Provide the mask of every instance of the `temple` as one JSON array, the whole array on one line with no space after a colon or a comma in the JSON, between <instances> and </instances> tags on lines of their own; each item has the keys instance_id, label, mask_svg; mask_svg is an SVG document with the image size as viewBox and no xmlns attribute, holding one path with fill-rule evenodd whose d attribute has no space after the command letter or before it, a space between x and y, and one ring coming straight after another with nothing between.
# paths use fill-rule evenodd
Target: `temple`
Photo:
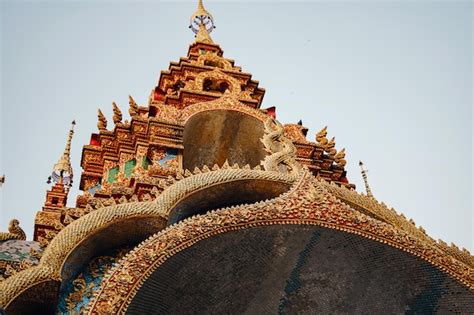
<instances>
[{"instance_id":1,"label":"temple","mask_svg":"<svg viewBox=\"0 0 474 315\"><path fill-rule=\"evenodd\" d=\"M313 140L307 139L308 130L302 123L282 124L277 120L275 107L262 108L265 91L254 78L226 56L210 35L214 28L214 19L199 0L197 10L191 17L189 27L196 36L186 55L162 72L145 105L139 105L129 96L128 119L124 119L123 109L114 102L111 123L98 109L97 130L82 149L80 191L73 208L66 205L73 182L70 154L75 122L71 126L64 151L52 171L44 205L36 214L33 241L28 241L17 220L12 219L8 231L0 234L0 305L7 314L76 314L289 313L471 313L474 309L474 257L467 250L432 239L423 228L375 198L369 186L366 171L360 161L367 194L358 193L346 174L345 150L336 148L335 137L328 137L328 127L322 127Z\"/></svg>"}]
</instances>

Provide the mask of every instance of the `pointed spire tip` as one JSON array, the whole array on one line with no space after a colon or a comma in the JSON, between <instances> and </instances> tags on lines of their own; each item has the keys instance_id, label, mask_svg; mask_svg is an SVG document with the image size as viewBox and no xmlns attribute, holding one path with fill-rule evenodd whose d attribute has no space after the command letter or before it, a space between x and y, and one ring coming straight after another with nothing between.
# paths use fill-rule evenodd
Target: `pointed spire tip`
<instances>
[{"instance_id":1,"label":"pointed spire tip","mask_svg":"<svg viewBox=\"0 0 474 315\"><path fill-rule=\"evenodd\" d=\"M190 19L190 23L189 27L196 35L196 42L213 43L212 38L211 40L210 34L215 27L214 25L214 21L212 16L204 7L202 0L199 0L197 9L192 15Z\"/></svg>"}]
</instances>

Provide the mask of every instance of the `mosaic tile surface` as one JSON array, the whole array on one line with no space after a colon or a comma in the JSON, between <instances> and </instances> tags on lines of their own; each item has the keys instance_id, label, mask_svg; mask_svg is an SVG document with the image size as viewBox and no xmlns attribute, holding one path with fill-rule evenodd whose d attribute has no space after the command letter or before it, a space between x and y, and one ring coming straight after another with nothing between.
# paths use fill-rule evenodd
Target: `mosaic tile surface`
<instances>
[{"instance_id":1,"label":"mosaic tile surface","mask_svg":"<svg viewBox=\"0 0 474 315\"><path fill-rule=\"evenodd\" d=\"M33 241L13 240L8 240L0 243L0 260L13 261L21 261L26 260L34 264L38 263L38 258L31 256L31 251L33 250L42 254L42 250L38 243Z\"/></svg>"},{"instance_id":2,"label":"mosaic tile surface","mask_svg":"<svg viewBox=\"0 0 474 315\"><path fill-rule=\"evenodd\" d=\"M128 249L120 249L104 253L104 255L93 258L87 266L78 274L76 278L66 284L60 293L58 306L56 314L83 314L86 307L94 292L100 288L100 284L105 273L116 264L116 262L128 252Z\"/></svg>"}]
</instances>

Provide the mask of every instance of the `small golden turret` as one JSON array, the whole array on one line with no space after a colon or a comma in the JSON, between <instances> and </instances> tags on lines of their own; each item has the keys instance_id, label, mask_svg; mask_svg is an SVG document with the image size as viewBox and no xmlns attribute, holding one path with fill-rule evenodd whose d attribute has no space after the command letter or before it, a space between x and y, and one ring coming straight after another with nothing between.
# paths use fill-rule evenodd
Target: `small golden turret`
<instances>
[{"instance_id":1,"label":"small golden turret","mask_svg":"<svg viewBox=\"0 0 474 315\"><path fill-rule=\"evenodd\" d=\"M203 5L202 0L199 0L197 9L192 15L190 19L190 23L189 27L196 35L196 42L207 43L213 44L210 34L215 27L213 18L211 14L205 9Z\"/></svg>"},{"instance_id":2,"label":"small golden turret","mask_svg":"<svg viewBox=\"0 0 474 315\"><path fill-rule=\"evenodd\" d=\"M332 157L334 157L336 155L337 151L335 148L335 137L334 137L329 140L330 141L326 144L325 148L326 152Z\"/></svg>"},{"instance_id":3,"label":"small golden turret","mask_svg":"<svg viewBox=\"0 0 474 315\"><path fill-rule=\"evenodd\" d=\"M324 147L325 147L328 142L328 139L326 138L327 134L327 126L326 126L318 132L316 134L316 139L317 143Z\"/></svg>"},{"instance_id":4,"label":"small golden turret","mask_svg":"<svg viewBox=\"0 0 474 315\"><path fill-rule=\"evenodd\" d=\"M345 159L345 148L344 148L338 152L335 156L335 161L337 165L344 167L346 164L347 163Z\"/></svg>"},{"instance_id":5,"label":"small golden turret","mask_svg":"<svg viewBox=\"0 0 474 315\"><path fill-rule=\"evenodd\" d=\"M107 120L106 118L100 109L98 109L98 121L97 126L100 132L101 131L106 131L107 125Z\"/></svg>"},{"instance_id":6,"label":"small golden turret","mask_svg":"<svg viewBox=\"0 0 474 315\"><path fill-rule=\"evenodd\" d=\"M73 171L70 160L70 155L71 143L74 133L74 127L76 123L73 119L69 132L66 145L63 153L57 163L54 165L52 173L48 178L48 184L52 181L56 183L60 183L64 184L67 188L72 187Z\"/></svg>"},{"instance_id":7,"label":"small golden turret","mask_svg":"<svg viewBox=\"0 0 474 315\"><path fill-rule=\"evenodd\" d=\"M120 109L115 102L112 103L113 109L113 114L114 112L113 119L114 123L117 124L121 123L122 119L122 113Z\"/></svg>"},{"instance_id":8,"label":"small golden turret","mask_svg":"<svg viewBox=\"0 0 474 315\"><path fill-rule=\"evenodd\" d=\"M365 184L366 192L368 197L373 198L373 194L372 193L369 185L368 182L367 174L368 170L366 169L364 169L363 165L364 165L362 161L359 161L359 166L361 167L361 171L363 179Z\"/></svg>"},{"instance_id":9,"label":"small golden turret","mask_svg":"<svg viewBox=\"0 0 474 315\"><path fill-rule=\"evenodd\" d=\"M138 114L138 106L134 99L129 94L129 113L131 117L137 116Z\"/></svg>"}]
</instances>

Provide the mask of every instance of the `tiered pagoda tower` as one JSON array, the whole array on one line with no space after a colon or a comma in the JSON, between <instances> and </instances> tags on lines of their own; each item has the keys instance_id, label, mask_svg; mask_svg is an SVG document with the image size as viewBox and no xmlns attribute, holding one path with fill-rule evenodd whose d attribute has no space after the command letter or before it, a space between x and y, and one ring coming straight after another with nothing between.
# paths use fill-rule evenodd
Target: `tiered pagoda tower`
<instances>
[{"instance_id":1,"label":"tiered pagoda tower","mask_svg":"<svg viewBox=\"0 0 474 315\"><path fill-rule=\"evenodd\" d=\"M307 140L308 129L301 123L283 125L277 121L275 107L261 108L265 90L232 60L224 57L222 48L213 41L210 34L214 28L214 19L199 0L197 10L191 17L190 28L196 36L186 56L162 72L145 105L139 105L130 96L128 112L131 118L125 120L120 106L113 102L113 124L98 110L98 128L82 151L80 189L74 208L66 204L73 173L69 159L73 128L69 132L66 148L50 178L53 186L48 190L44 207L36 216L34 242L27 242L16 220L12 221L9 233L0 233L0 305L9 314L85 314L282 313L470 313L474 308L474 258L467 250L432 239L423 228L372 196L363 168L367 194L359 194L346 178L344 149L337 150L334 137L328 139L327 126L316 132L315 141Z\"/></svg>"},{"instance_id":2,"label":"tiered pagoda tower","mask_svg":"<svg viewBox=\"0 0 474 315\"><path fill-rule=\"evenodd\" d=\"M214 138L194 139L186 144L185 124L197 112L206 112L211 106L231 109L236 112L249 113L261 119L275 116L275 108L261 109L265 90L259 87L259 82L252 79L252 75L243 71L232 59L224 58L222 48L213 42L209 34L214 26L213 18L199 1L198 9L191 17L190 27L196 34L195 42L189 46L187 57L171 63L168 70L162 71L157 84L151 91L148 102L145 106L141 106L129 95L129 120L124 120L122 111L116 103L112 103L114 113L111 127L101 110L98 111L98 133L92 133L89 144L83 147L81 162L82 171L79 188L85 193L77 197L75 208L67 208L65 204L59 205L52 211L47 199L44 209L36 215L34 239L45 245L65 226L96 208L131 201L153 201L163 190L167 181L176 179L187 171L191 172L198 167L239 163L242 159L228 150L224 142L218 147L204 149L208 143L217 142L220 137L228 137L227 141L245 141L249 151L253 148L264 149L260 141L264 130L254 136L251 123L234 126L240 131L236 139L232 139L225 126L236 120L229 117L224 120L225 125L207 124L203 118L190 122L201 130L205 129L213 134ZM327 128L322 129L316 136L316 143L306 139L308 129L300 123L284 125L285 135L295 144L297 161L308 167L313 174L349 188L355 188L346 178L344 149L336 151L334 138L327 140ZM245 162L252 167L258 166L264 155L260 154ZM47 196L60 189L60 183ZM200 160L204 154L208 159Z\"/></svg>"}]
</instances>

